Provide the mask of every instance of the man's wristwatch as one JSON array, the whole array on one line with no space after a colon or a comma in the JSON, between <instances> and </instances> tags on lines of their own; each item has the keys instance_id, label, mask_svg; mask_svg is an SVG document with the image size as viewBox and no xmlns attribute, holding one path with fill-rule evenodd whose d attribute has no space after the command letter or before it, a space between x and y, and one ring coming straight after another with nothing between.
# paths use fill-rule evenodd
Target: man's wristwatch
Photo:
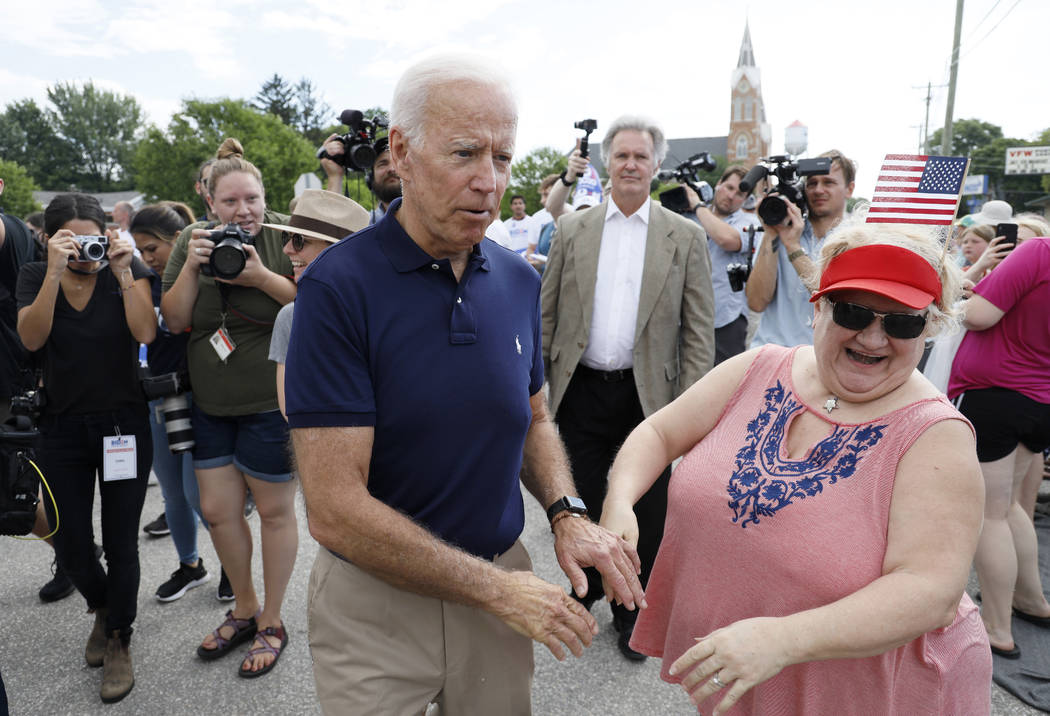
<instances>
[{"instance_id":1,"label":"man's wristwatch","mask_svg":"<svg viewBox=\"0 0 1050 716\"><path fill-rule=\"evenodd\" d=\"M566 513L569 515L574 515L587 516L587 507L581 498L570 496L564 496L552 504L547 510L547 516L552 525L559 514Z\"/></svg>"},{"instance_id":2,"label":"man's wristwatch","mask_svg":"<svg viewBox=\"0 0 1050 716\"><path fill-rule=\"evenodd\" d=\"M805 252L802 248L799 248L794 251L790 252L787 256L788 261L792 263L797 259L804 255L806 255Z\"/></svg>"}]
</instances>

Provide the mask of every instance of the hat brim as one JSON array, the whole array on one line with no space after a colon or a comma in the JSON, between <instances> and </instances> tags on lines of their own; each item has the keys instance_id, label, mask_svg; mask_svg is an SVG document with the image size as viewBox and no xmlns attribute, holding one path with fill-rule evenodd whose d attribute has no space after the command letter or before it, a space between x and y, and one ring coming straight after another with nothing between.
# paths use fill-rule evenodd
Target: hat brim
<instances>
[{"instance_id":1,"label":"hat brim","mask_svg":"<svg viewBox=\"0 0 1050 716\"><path fill-rule=\"evenodd\" d=\"M815 301L821 297L830 293L847 290L859 290L869 292L889 298L913 309L923 309L935 302L937 297L921 289L908 285L885 279L867 278L852 278L840 281L828 286L813 294L810 300Z\"/></svg>"},{"instance_id":2,"label":"hat brim","mask_svg":"<svg viewBox=\"0 0 1050 716\"><path fill-rule=\"evenodd\" d=\"M262 223L261 226L279 231L287 232L293 234L300 234L305 237L319 240L331 243L336 243L346 237L333 238L332 236L309 230L285 225L279 225ZM348 231L346 235L354 233L353 231Z\"/></svg>"}]
</instances>

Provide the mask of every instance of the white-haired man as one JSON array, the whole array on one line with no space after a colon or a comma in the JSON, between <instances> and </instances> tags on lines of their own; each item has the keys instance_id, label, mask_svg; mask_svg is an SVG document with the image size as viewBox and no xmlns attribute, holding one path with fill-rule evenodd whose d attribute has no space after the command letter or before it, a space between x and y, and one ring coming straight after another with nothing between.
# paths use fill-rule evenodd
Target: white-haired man
<instances>
[{"instance_id":1,"label":"white-haired man","mask_svg":"<svg viewBox=\"0 0 1050 716\"><path fill-rule=\"evenodd\" d=\"M561 589L536 577L518 537L525 521L518 478L545 507L559 508L551 523L559 562L576 588L587 589L582 566L598 565L620 600L643 607L636 552L627 543L580 515L568 465L545 404L540 339L539 280L534 270L514 254L484 238L509 180L517 122L516 106L503 78L478 59L441 57L415 64L399 80L392 103L390 153L405 190L381 221L319 255L300 279L286 375L287 411L313 535L321 545L309 585L310 639L318 696L325 713L420 714L434 700L449 714L524 714L530 711L532 637L561 659L567 648L578 656L597 630L595 619Z\"/></svg>"},{"instance_id":2,"label":"white-haired man","mask_svg":"<svg viewBox=\"0 0 1050 716\"><path fill-rule=\"evenodd\" d=\"M569 455L575 484L594 519L600 516L607 474L616 452L629 433L645 418L671 401L712 367L714 352L714 309L710 262L703 228L650 201L650 185L668 147L659 126L642 118L622 117L613 122L602 143L602 156L611 181L610 202L559 217L542 283L543 353L550 385L551 407ZM669 469L635 506L642 585L646 583L662 536ZM646 658L628 646L636 612L614 603L613 614L621 652L632 661ZM587 607L603 593L599 575L588 569L588 591L574 593Z\"/></svg>"}]
</instances>

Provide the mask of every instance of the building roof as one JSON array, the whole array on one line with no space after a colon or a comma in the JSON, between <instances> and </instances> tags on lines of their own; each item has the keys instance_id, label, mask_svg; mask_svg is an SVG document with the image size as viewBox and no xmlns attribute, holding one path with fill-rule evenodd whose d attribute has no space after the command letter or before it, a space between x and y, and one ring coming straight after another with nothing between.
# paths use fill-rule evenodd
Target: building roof
<instances>
[{"instance_id":1,"label":"building roof","mask_svg":"<svg viewBox=\"0 0 1050 716\"><path fill-rule=\"evenodd\" d=\"M123 201L131 203L134 209L138 210L146 203L144 195L138 191L131 190L119 192L102 192L98 193L84 192L98 199L105 213L110 214L117 203ZM33 198L45 208L55 196L69 192L51 191L33 191Z\"/></svg>"}]
</instances>

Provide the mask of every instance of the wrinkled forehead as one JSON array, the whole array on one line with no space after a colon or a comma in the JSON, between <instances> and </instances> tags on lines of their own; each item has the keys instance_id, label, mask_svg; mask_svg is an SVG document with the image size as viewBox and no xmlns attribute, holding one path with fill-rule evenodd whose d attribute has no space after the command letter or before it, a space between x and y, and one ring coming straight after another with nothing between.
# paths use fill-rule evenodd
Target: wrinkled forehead
<instances>
[{"instance_id":1,"label":"wrinkled forehead","mask_svg":"<svg viewBox=\"0 0 1050 716\"><path fill-rule=\"evenodd\" d=\"M466 80L457 80L436 85L431 88L427 98L425 116L425 130L427 134L445 127L468 128L474 126L488 130L498 128L505 133L516 134L517 120L517 108L515 100L507 89L494 85Z\"/></svg>"}]
</instances>

